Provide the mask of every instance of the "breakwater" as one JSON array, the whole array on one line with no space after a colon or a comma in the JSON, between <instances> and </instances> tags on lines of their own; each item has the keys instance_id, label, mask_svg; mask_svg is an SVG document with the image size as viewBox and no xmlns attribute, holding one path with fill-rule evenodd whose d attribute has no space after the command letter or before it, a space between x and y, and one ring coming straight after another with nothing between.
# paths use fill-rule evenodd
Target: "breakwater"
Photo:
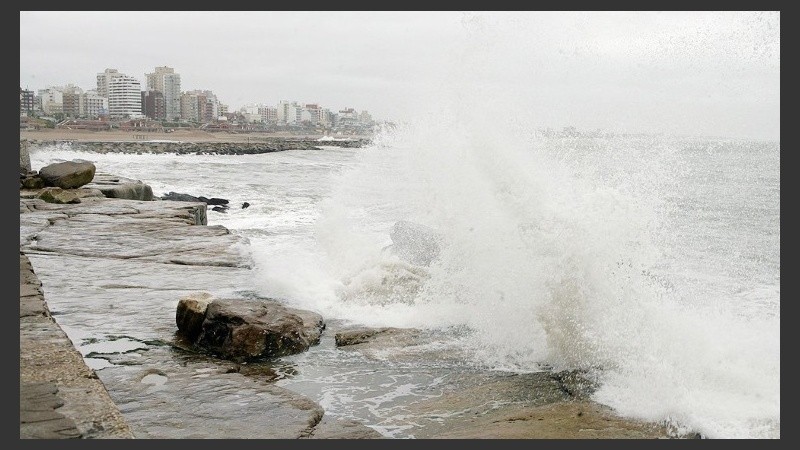
<instances>
[{"instance_id":1,"label":"breakwater","mask_svg":"<svg viewBox=\"0 0 800 450\"><path fill-rule=\"evenodd\" d=\"M123 153L134 154L157 153L192 154L226 155L247 154L258 154L291 150L318 150L325 146L332 146L348 148L359 148L367 145L372 141L363 138L350 140L333 140L319 141L315 139L289 138L262 138L249 142L195 142L173 141L97 141L49 140L28 140L29 145L33 147L56 146L67 147L72 150L102 153Z\"/></svg>"}]
</instances>

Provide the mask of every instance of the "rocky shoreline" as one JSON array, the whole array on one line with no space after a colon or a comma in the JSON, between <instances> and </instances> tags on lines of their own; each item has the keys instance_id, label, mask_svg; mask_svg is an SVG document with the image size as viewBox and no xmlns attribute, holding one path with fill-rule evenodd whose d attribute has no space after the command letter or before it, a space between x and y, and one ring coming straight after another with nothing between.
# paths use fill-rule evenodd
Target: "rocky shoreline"
<instances>
[{"instance_id":1,"label":"rocky shoreline","mask_svg":"<svg viewBox=\"0 0 800 450\"><path fill-rule=\"evenodd\" d=\"M133 154L156 153L226 155L236 155L259 154L291 150L317 150L324 146L333 146L345 148L358 148L368 145L371 140L364 138L359 138L348 140L339 140L321 141L317 139L297 138L255 138L247 142L184 142L180 141L168 142L140 141L87 141L55 140L32 140L28 141L32 147L53 146L67 147L72 150L99 153L120 153Z\"/></svg>"},{"instance_id":2,"label":"rocky shoreline","mask_svg":"<svg viewBox=\"0 0 800 450\"><path fill-rule=\"evenodd\" d=\"M206 225L206 203L137 198L148 189L121 189L134 181L93 173L89 183L63 188L50 177L46 187L25 188L23 181L37 178L21 142L20 239L20 396L20 437L104 438L295 439L373 439L385 436L360 421L326 415L323 407L311 398L275 384L279 372L290 373L303 367L277 367L268 356L251 359L218 357L188 345L180 337L180 299L197 298L203 291L216 298L243 298L251 272L246 240L222 227ZM407 407L426 424L415 436L421 438L503 438L545 439L672 438L665 426L627 419L590 400L591 385L577 373L493 374L467 370L462 374L443 374L448 381L440 394ZM360 354L367 358L398 346L412 350L403 357L421 361L456 357L448 354L427 354L412 349L425 347L426 334L416 330L351 328L337 323L315 324L318 333L295 350L312 355L320 349ZM131 192L131 198L109 196L108 192ZM252 335L254 328L246 327L242 333ZM223 354L242 355L226 350Z\"/></svg>"}]
</instances>

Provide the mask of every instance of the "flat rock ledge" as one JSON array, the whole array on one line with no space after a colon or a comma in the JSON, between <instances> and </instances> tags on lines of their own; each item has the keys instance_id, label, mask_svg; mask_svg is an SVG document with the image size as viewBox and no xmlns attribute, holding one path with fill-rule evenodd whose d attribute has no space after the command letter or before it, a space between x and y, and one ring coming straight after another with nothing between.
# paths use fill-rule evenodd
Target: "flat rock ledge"
<instances>
[{"instance_id":1,"label":"flat rock ledge","mask_svg":"<svg viewBox=\"0 0 800 450\"><path fill-rule=\"evenodd\" d=\"M353 420L326 416L323 408L309 398L275 385L268 376L248 371L258 365L241 364L182 349L168 341L175 336L175 299L197 292L198 286L210 286L224 299L249 276L250 259L243 246L247 241L221 226L206 226L205 203L132 200L90 196L74 204L49 203L20 189L20 436L25 438L288 439L363 439L382 438L379 432ZM321 316L286 308L287 316L301 322L306 343L314 343L322 329ZM63 190L69 193L96 191L80 188ZM68 338L61 326L73 333Z\"/></svg>"}]
</instances>

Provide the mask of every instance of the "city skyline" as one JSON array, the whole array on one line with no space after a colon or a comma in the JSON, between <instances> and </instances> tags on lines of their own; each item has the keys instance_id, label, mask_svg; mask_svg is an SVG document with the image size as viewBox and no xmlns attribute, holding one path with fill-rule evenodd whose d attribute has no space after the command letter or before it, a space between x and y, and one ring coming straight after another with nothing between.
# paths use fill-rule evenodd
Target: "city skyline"
<instances>
[{"instance_id":1,"label":"city skyline","mask_svg":"<svg viewBox=\"0 0 800 450\"><path fill-rule=\"evenodd\" d=\"M107 68L96 74L98 83L89 88L66 82L38 88L20 86L21 90L31 92L38 97L40 92L54 89L58 90L63 89L71 91L77 88L85 93L96 92L102 97L109 98L104 88L99 82L100 77L107 78L110 73L123 76L127 79L134 81L141 88L142 98L145 99L144 94L149 91L155 91L164 94L163 81L161 85L153 81L160 71L167 71L169 75L177 77L178 90L172 94L177 94L178 103L183 95L201 92L214 93L209 89L198 89L186 90L180 89L180 73L168 66L160 66L154 68L152 73L145 73L145 84L135 77L117 70L116 68ZM230 109L229 105L222 100L216 99L220 104L225 106L226 111L235 112L245 112L253 108L268 107L275 109L280 108L281 104L295 104L299 106L310 105L333 113L351 111L360 112L369 114L369 110L348 106L332 109L318 102L297 100L280 100L274 103L259 102L255 101L245 103L240 108ZM179 104L170 118L177 120L181 119ZM142 100L142 114L146 116L144 100Z\"/></svg>"},{"instance_id":2,"label":"city skyline","mask_svg":"<svg viewBox=\"0 0 800 450\"><path fill-rule=\"evenodd\" d=\"M780 12L529 12L460 12L456 11L358 12L214 11L20 12L20 86L33 90L66 83L90 87L96 73L111 67L144 81L145 74L162 65L182 74L182 90L204 89L213 91L232 112L252 103L274 104L284 100L320 103L333 110L349 107L368 110L376 120L453 117L466 124L512 114L518 121L557 129L570 125L585 129L780 139Z\"/></svg>"}]
</instances>

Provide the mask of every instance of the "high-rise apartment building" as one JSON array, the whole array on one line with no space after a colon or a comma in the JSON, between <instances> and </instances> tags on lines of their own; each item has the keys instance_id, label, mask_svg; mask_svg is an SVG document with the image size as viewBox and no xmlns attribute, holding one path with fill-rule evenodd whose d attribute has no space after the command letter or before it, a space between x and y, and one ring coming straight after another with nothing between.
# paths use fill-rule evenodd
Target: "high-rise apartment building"
<instances>
[{"instance_id":1,"label":"high-rise apartment building","mask_svg":"<svg viewBox=\"0 0 800 450\"><path fill-rule=\"evenodd\" d=\"M208 123L216 121L219 116L218 100L213 92L208 90L191 90L183 93L181 97L181 118L185 120Z\"/></svg>"},{"instance_id":2,"label":"high-rise apartment building","mask_svg":"<svg viewBox=\"0 0 800 450\"><path fill-rule=\"evenodd\" d=\"M55 87L62 92L62 112L66 117L75 118L80 117L80 99L83 94L83 89L71 84L61 87Z\"/></svg>"},{"instance_id":3,"label":"high-rise apartment building","mask_svg":"<svg viewBox=\"0 0 800 450\"><path fill-rule=\"evenodd\" d=\"M146 84L148 90L160 91L163 95L165 106L165 110L166 120L174 120L181 117L181 81L180 74L176 73L173 68L165 66L156 67L153 73L146 74Z\"/></svg>"},{"instance_id":4,"label":"high-rise apartment building","mask_svg":"<svg viewBox=\"0 0 800 450\"><path fill-rule=\"evenodd\" d=\"M108 86L108 98L109 116L117 118L127 117L132 118L143 118L142 111L141 83L134 78L120 73L118 76L112 76Z\"/></svg>"},{"instance_id":5,"label":"high-rise apartment building","mask_svg":"<svg viewBox=\"0 0 800 450\"><path fill-rule=\"evenodd\" d=\"M282 125L289 125L298 124L301 119L301 113L302 109L297 102L280 101L277 107L277 122Z\"/></svg>"},{"instance_id":6,"label":"high-rise apartment building","mask_svg":"<svg viewBox=\"0 0 800 450\"><path fill-rule=\"evenodd\" d=\"M184 92L181 97L181 120L191 121L198 122L200 117L198 103L198 96L189 92Z\"/></svg>"},{"instance_id":7,"label":"high-rise apartment building","mask_svg":"<svg viewBox=\"0 0 800 450\"><path fill-rule=\"evenodd\" d=\"M108 68L102 73L98 73L96 77L97 81L97 94L103 97L109 98L109 88L111 80L116 77L123 75L116 69L112 69Z\"/></svg>"},{"instance_id":8,"label":"high-rise apartment building","mask_svg":"<svg viewBox=\"0 0 800 450\"><path fill-rule=\"evenodd\" d=\"M319 124L322 110L318 104L306 104L303 108L301 112L300 119L303 124L308 124L315 125Z\"/></svg>"},{"instance_id":9,"label":"high-rise apartment building","mask_svg":"<svg viewBox=\"0 0 800 450\"><path fill-rule=\"evenodd\" d=\"M145 116L155 120L166 120L166 115L165 100L162 92L157 90L149 90L145 91L142 91L142 111Z\"/></svg>"},{"instance_id":10,"label":"high-rise apartment building","mask_svg":"<svg viewBox=\"0 0 800 450\"><path fill-rule=\"evenodd\" d=\"M35 99L35 95L34 91L20 88L20 114L29 114L34 111Z\"/></svg>"}]
</instances>

